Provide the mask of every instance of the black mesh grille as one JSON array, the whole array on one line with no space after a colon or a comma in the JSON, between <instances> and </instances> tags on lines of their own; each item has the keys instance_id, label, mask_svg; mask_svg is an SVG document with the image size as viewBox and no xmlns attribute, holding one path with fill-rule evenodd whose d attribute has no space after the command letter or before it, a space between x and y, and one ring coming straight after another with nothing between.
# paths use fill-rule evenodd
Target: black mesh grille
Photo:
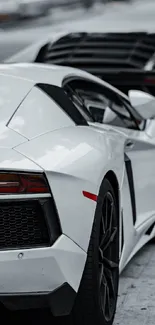
<instances>
[{"instance_id":1,"label":"black mesh grille","mask_svg":"<svg viewBox=\"0 0 155 325\"><path fill-rule=\"evenodd\" d=\"M36 60L36 61L70 66L80 68L98 76L102 75L104 69L132 69L134 68L143 69L147 62L151 59L155 52L155 33L150 34L143 32L132 33L73 33L61 38L53 44L49 44L42 49Z\"/></svg>"},{"instance_id":2,"label":"black mesh grille","mask_svg":"<svg viewBox=\"0 0 155 325\"><path fill-rule=\"evenodd\" d=\"M38 201L33 201L33 200L29 202L27 201L14 202L12 201L1 202L0 205L0 249L32 248L38 246L44 246L49 244L49 237L41 205Z\"/></svg>"}]
</instances>

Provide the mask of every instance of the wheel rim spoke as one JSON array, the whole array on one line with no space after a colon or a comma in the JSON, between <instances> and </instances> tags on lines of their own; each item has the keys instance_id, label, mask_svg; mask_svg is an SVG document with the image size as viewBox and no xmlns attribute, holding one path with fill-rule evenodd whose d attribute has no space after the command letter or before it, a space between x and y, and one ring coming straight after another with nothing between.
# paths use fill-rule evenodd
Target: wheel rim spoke
<instances>
[{"instance_id":1,"label":"wheel rim spoke","mask_svg":"<svg viewBox=\"0 0 155 325\"><path fill-rule=\"evenodd\" d=\"M103 264L100 263L100 269L99 282L100 287L101 286L103 281L104 273L104 269Z\"/></svg>"},{"instance_id":2,"label":"wheel rim spoke","mask_svg":"<svg viewBox=\"0 0 155 325\"><path fill-rule=\"evenodd\" d=\"M108 210L109 204L107 195L105 199L106 200L105 205L105 226L106 230L108 226L108 213L109 215Z\"/></svg>"},{"instance_id":3,"label":"wheel rim spoke","mask_svg":"<svg viewBox=\"0 0 155 325\"><path fill-rule=\"evenodd\" d=\"M109 229L108 229L107 233L108 231L107 240L108 241L103 241L102 246L104 244L103 250L105 251L109 246L112 242L113 243L115 237L117 233L117 229L115 226L111 231L111 233Z\"/></svg>"},{"instance_id":4,"label":"wheel rim spoke","mask_svg":"<svg viewBox=\"0 0 155 325\"><path fill-rule=\"evenodd\" d=\"M110 260L105 257L103 257L103 262L106 266L108 269L113 269L118 268L118 264Z\"/></svg>"},{"instance_id":5,"label":"wheel rim spoke","mask_svg":"<svg viewBox=\"0 0 155 325\"><path fill-rule=\"evenodd\" d=\"M109 288L107 284L106 289L106 310L105 310L108 317L110 317L111 312L110 299Z\"/></svg>"},{"instance_id":6,"label":"wheel rim spoke","mask_svg":"<svg viewBox=\"0 0 155 325\"><path fill-rule=\"evenodd\" d=\"M103 217L102 215L101 222L102 233L105 235L106 230Z\"/></svg>"},{"instance_id":7,"label":"wheel rim spoke","mask_svg":"<svg viewBox=\"0 0 155 325\"><path fill-rule=\"evenodd\" d=\"M115 299L116 294L115 291L114 281L112 273L113 272L107 269L105 269L105 270L107 277L107 281L109 284L110 291L111 293L111 297L113 297Z\"/></svg>"},{"instance_id":8,"label":"wheel rim spoke","mask_svg":"<svg viewBox=\"0 0 155 325\"><path fill-rule=\"evenodd\" d=\"M103 309L105 312L106 308L106 296L107 286L107 282L105 276L103 276L102 281L102 290L103 288L102 293L102 303ZM105 313L104 314L105 316Z\"/></svg>"},{"instance_id":9,"label":"wheel rim spoke","mask_svg":"<svg viewBox=\"0 0 155 325\"><path fill-rule=\"evenodd\" d=\"M114 207L114 202L111 202L110 204L110 208L108 221L110 221L108 223L109 227L108 227L110 230L111 231L112 226L112 222Z\"/></svg>"},{"instance_id":10,"label":"wheel rim spoke","mask_svg":"<svg viewBox=\"0 0 155 325\"><path fill-rule=\"evenodd\" d=\"M117 259L115 252L115 247L118 234L117 223L115 218L114 199L109 191L104 198L103 207L103 214L101 218L100 230L99 251L99 286L100 290L101 304L104 316L107 321L111 320L115 309L115 305L117 293L117 286L115 285L116 273L118 270L119 265Z\"/></svg>"},{"instance_id":11,"label":"wheel rim spoke","mask_svg":"<svg viewBox=\"0 0 155 325\"><path fill-rule=\"evenodd\" d=\"M109 230L105 231L105 232L102 237L101 240L100 247L103 248L101 247L105 246L105 244L108 240L108 238L110 234L109 235Z\"/></svg>"},{"instance_id":12,"label":"wheel rim spoke","mask_svg":"<svg viewBox=\"0 0 155 325\"><path fill-rule=\"evenodd\" d=\"M99 263L103 264L103 259L104 255L103 257L103 252L101 248L99 246Z\"/></svg>"}]
</instances>

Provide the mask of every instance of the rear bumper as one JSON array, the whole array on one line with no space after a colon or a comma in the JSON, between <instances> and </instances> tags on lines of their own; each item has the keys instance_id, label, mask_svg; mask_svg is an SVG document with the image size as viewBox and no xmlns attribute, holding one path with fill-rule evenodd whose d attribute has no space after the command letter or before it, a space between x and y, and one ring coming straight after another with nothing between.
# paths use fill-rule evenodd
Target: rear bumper
<instances>
[{"instance_id":1,"label":"rear bumper","mask_svg":"<svg viewBox=\"0 0 155 325\"><path fill-rule=\"evenodd\" d=\"M71 288L71 287L68 283L64 283L64 284L52 292L44 292L38 293L40 292L34 293L18 294L8 295L10 294L1 295L0 298L1 303L6 307L11 310L19 310L42 308L47 308L49 307L51 311L53 316L57 317L58 316L65 316L70 314L73 307L76 296L76 294L75 290Z\"/></svg>"},{"instance_id":2,"label":"rear bumper","mask_svg":"<svg viewBox=\"0 0 155 325\"><path fill-rule=\"evenodd\" d=\"M85 264L86 258L86 253L71 240L62 234L52 247L24 250L0 251L0 301L9 308L23 309L25 300L25 308L27 308L33 307L32 300L36 301L40 300L41 304L45 303L52 308L51 301L54 301L52 297L53 293L59 291L61 297L61 291L57 290L61 288L66 282L68 287L76 293L78 290ZM21 308L19 300L23 301ZM67 300L68 296L67 295L65 300ZM60 300L59 296L58 302Z\"/></svg>"}]
</instances>

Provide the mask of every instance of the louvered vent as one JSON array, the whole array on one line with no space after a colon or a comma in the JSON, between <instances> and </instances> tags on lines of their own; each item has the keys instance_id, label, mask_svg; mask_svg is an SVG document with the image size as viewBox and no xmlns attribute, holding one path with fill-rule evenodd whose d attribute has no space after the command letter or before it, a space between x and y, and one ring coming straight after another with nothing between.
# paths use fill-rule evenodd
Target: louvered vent
<instances>
[{"instance_id":1,"label":"louvered vent","mask_svg":"<svg viewBox=\"0 0 155 325\"><path fill-rule=\"evenodd\" d=\"M77 33L69 34L61 38L53 44L47 46L39 61L46 63L58 64L63 65L67 65L85 70L98 76L102 75L103 70L108 69L134 69L132 68L143 69L155 52L155 34L150 34L143 32L136 33L108 33L107 34L101 33Z\"/></svg>"},{"instance_id":2,"label":"louvered vent","mask_svg":"<svg viewBox=\"0 0 155 325\"><path fill-rule=\"evenodd\" d=\"M153 82L147 80L147 85L145 82L147 75L145 68L148 64L148 62L155 61L155 33L135 32L130 33L75 33L69 34L59 39L54 43L48 44L41 49L36 59L36 62L41 62L51 64L55 64L73 67L81 69L93 74L98 77L110 83L126 93L128 93L128 89L139 89L150 92L155 95L155 71L152 71L151 78L153 77ZM151 67L155 67L153 63Z\"/></svg>"}]
</instances>

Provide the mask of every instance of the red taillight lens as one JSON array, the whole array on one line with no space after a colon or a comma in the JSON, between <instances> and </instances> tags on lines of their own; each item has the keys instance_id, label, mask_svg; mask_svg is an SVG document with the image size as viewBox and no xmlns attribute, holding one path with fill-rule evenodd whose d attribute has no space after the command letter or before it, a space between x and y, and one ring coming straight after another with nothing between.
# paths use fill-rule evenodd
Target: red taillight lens
<instances>
[{"instance_id":1,"label":"red taillight lens","mask_svg":"<svg viewBox=\"0 0 155 325\"><path fill-rule=\"evenodd\" d=\"M49 188L47 183L46 180L43 175L37 174L30 174L24 173L26 174L4 173L0 173L0 194L37 194L49 193Z\"/></svg>"}]
</instances>

